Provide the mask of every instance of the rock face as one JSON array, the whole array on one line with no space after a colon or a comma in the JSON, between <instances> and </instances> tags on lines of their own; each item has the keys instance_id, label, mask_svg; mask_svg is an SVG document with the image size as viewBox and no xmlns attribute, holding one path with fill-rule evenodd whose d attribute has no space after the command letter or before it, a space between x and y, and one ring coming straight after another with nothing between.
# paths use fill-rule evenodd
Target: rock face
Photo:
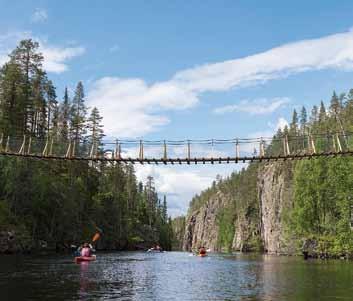
<instances>
[{"instance_id":1,"label":"rock face","mask_svg":"<svg viewBox=\"0 0 353 301\"><path fill-rule=\"evenodd\" d=\"M231 246L232 250L242 251L261 250L273 254L290 254L296 251L290 239L286 233L286 226L285 221L293 205L292 187L293 177L292 171L293 167L293 162L277 162L279 163L263 164L259 165L257 172L257 181L254 187L257 196L253 201L253 207L246 207L246 205L231 207L234 212L234 233ZM222 210L227 209L232 199L232 195L217 191L204 205L189 214L186 218L185 232L183 246L183 250L187 251L198 248L202 245L214 251L221 251L218 243L219 233L219 227L217 219L217 214ZM242 198L247 192L245 191L237 195L237 198ZM257 211L255 212L249 212L248 208Z\"/></svg>"},{"instance_id":2,"label":"rock face","mask_svg":"<svg viewBox=\"0 0 353 301\"><path fill-rule=\"evenodd\" d=\"M285 220L293 205L293 200L292 187L293 176L292 172L293 168L291 162L284 162L280 163L264 165L259 168L257 190L258 188L260 214L261 236L263 242L264 250L271 254L288 254L294 252L290 239L286 237Z\"/></svg>"},{"instance_id":3,"label":"rock face","mask_svg":"<svg viewBox=\"0 0 353 301\"><path fill-rule=\"evenodd\" d=\"M220 192L211 197L204 206L193 212L186 218L186 225L183 246L183 251L190 251L193 249L197 249L202 246L213 251L218 251L217 241L218 243L218 233L217 214L222 207L223 209L226 199L225 195Z\"/></svg>"}]
</instances>

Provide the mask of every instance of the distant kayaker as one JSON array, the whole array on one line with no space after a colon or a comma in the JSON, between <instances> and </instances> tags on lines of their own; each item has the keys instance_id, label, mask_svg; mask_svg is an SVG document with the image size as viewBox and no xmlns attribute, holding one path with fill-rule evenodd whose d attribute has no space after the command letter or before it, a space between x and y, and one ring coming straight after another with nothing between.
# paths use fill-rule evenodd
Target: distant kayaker
<instances>
[{"instance_id":1,"label":"distant kayaker","mask_svg":"<svg viewBox=\"0 0 353 301\"><path fill-rule=\"evenodd\" d=\"M206 254L206 250L205 247L201 247L199 250L199 254L201 255L205 255Z\"/></svg>"},{"instance_id":2,"label":"distant kayaker","mask_svg":"<svg viewBox=\"0 0 353 301\"><path fill-rule=\"evenodd\" d=\"M88 243L84 243L82 248L81 251L81 256L86 257L90 257L92 255L92 251Z\"/></svg>"}]
</instances>

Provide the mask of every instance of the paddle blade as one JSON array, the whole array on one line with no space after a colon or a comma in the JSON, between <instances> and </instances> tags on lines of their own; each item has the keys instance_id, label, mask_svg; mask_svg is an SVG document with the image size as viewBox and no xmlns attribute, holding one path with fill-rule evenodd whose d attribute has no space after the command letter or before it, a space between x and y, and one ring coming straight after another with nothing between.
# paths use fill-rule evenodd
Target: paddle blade
<instances>
[{"instance_id":1,"label":"paddle blade","mask_svg":"<svg viewBox=\"0 0 353 301\"><path fill-rule=\"evenodd\" d=\"M92 242L94 242L98 240L100 238L100 234L98 233L96 233L92 239Z\"/></svg>"}]
</instances>

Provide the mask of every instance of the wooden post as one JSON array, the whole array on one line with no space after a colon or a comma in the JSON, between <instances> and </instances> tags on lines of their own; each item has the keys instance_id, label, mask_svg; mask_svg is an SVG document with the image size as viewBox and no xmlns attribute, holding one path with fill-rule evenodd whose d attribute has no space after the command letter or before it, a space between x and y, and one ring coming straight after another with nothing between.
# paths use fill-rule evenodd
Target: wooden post
<instances>
[{"instance_id":1,"label":"wooden post","mask_svg":"<svg viewBox=\"0 0 353 301\"><path fill-rule=\"evenodd\" d=\"M71 140L69 140L69 143L65 157L67 158L71 158Z\"/></svg>"},{"instance_id":2,"label":"wooden post","mask_svg":"<svg viewBox=\"0 0 353 301\"><path fill-rule=\"evenodd\" d=\"M187 146L187 157L190 161L191 156L190 143L190 142L188 139Z\"/></svg>"},{"instance_id":3,"label":"wooden post","mask_svg":"<svg viewBox=\"0 0 353 301\"><path fill-rule=\"evenodd\" d=\"M10 150L10 135L9 137L8 135L6 144L5 148L5 152L8 153Z\"/></svg>"},{"instance_id":4,"label":"wooden post","mask_svg":"<svg viewBox=\"0 0 353 301\"><path fill-rule=\"evenodd\" d=\"M116 153L116 159L119 160L121 159L121 146L119 142L118 141L117 139L116 142L116 151L115 149Z\"/></svg>"},{"instance_id":5,"label":"wooden post","mask_svg":"<svg viewBox=\"0 0 353 301\"><path fill-rule=\"evenodd\" d=\"M339 152L342 152L342 148L338 133L337 132L336 137L338 149Z\"/></svg>"},{"instance_id":6,"label":"wooden post","mask_svg":"<svg viewBox=\"0 0 353 301\"><path fill-rule=\"evenodd\" d=\"M26 137L24 134L23 142L20 148L19 153L20 154L24 154L25 152Z\"/></svg>"},{"instance_id":7,"label":"wooden post","mask_svg":"<svg viewBox=\"0 0 353 301\"><path fill-rule=\"evenodd\" d=\"M2 133L0 137L0 151L4 150L3 149L3 143L4 133Z\"/></svg>"},{"instance_id":8,"label":"wooden post","mask_svg":"<svg viewBox=\"0 0 353 301\"><path fill-rule=\"evenodd\" d=\"M54 140L53 142L54 138L52 137L51 139L49 151L49 156L52 156L53 150L53 144Z\"/></svg>"},{"instance_id":9,"label":"wooden post","mask_svg":"<svg viewBox=\"0 0 353 301\"><path fill-rule=\"evenodd\" d=\"M286 138L284 137L282 138L283 150L284 156L287 156L287 151L286 142Z\"/></svg>"},{"instance_id":10,"label":"wooden post","mask_svg":"<svg viewBox=\"0 0 353 301\"><path fill-rule=\"evenodd\" d=\"M144 155L143 142L144 141L140 140L139 155L139 159L142 161L144 159Z\"/></svg>"},{"instance_id":11,"label":"wooden post","mask_svg":"<svg viewBox=\"0 0 353 301\"><path fill-rule=\"evenodd\" d=\"M114 159L118 159L118 146L119 148L118 143L118 139L116 139L115 148L114 152L113 150L113 156L112 154L113 158Z\"/></svg>"},{"instance_id":12,"label":"wooden post","mask_svg":"<svg viewBox=\"0 0 353 301\"><path fill-rule=\"evenodd\" d=\"M263 140L261 136L260 140L259 151L259 156L260 158L264 157L264 149Z\"/></svg>"},{"instance_id":13,"label":"wooden post","mask_svg":"<svg viewBox=\"0 0 353 301\"><path fill-rule=\"evenodd\" d=\"M310 135L311 147L312 153L316 154L314 153L316 153L316 149L313 137L311 136L313 135Z\"/></svg>"},{"instance_id":14,"label":"wooden post","mask_svg":"<svg viewBox=\"0 0 353 301\"><path fill-rule=\"evenodd\" d=\"M74 143L71 150L70 158L73 157L75 157L76 145L76 140L74 140Z\"/></svg>"},{"instance_id":15,"label":"wooden post","mask_svg":"<svg viewBox=\"0 0 353 301\"><path fill-rule=\"evenodd\" d=\"M336 136L332 135L333 150L333 152L335 152L336 154L337 150L336 143L335 138L335 137Z\"/></svg>"},{"instance_id":16,"label":"wooden post","mask_svg":"<svg viewBox=\"0 0 353 301\"><path fill-rule=\"evenodd\" d=\"M90 151L89 156L92 160L93 159L95 146L94 142L93 141Z\"/></svg>"},{"instance_id":17,"label":"wooden post","mask_svg":"<svg viewBox=\"0 0 353 301\"><path fill-rule=\"evenodd\" d=\"M286 142L286 153L288 157L290 154L290 152L288 140L288 138L287 134L285 138Z\"/></svg>"},{"instance_id":18,"label":"wooden post","mask_svg":"<svg viewBox=\"0 0 353 301\"><path fill-rule=\"evenodd\" d=\"M236 159L239 159L240 155L239 142L237 138L236 140Z\"/></svg>"},{"instance_id":19,"label":"wooden post","mask_svg":"<svg viewBox=\"0 0 353 301\"><path fill-rule=\"evenodd\" d=\"M48 146L49 138L47 137L45 146L42 153L43 156L47 156L47 152Z\"/></svg>"},{"instance_id":20,"label":"wooden post","mask_svg":"<svg viewBox=\"0 0 353 301\"><path fill-rule=\"evenodd\" d=\"M164 152L163 156L164 160L167 160L167 145L165 139L164 142Z\"/></svg>"},{"instance_id":21,"label":"wooden post","mask_svg":"<svg viewBox=\"0 0 353 301\"><path fill-rule=\"evenodd\" d=\"M30 154L31 152L32 137L30 135L28 145L27 154Z\"/></svg>"}]
</instances>

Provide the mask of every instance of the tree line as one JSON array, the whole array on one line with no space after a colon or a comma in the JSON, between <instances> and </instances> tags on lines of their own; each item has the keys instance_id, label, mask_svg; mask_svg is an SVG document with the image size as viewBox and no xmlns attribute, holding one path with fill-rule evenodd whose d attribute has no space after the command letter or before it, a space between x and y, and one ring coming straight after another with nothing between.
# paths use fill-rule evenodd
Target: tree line
<instances>
[{"instance_id":1,"label":"tree line","mask_svg":"<svg viewBox=\"0 0 353 301\"><path fill-rule=\"evenodd\" d=\"M52 248L60 249L89 239L97 231L103 232L97 247L108 249L144 248L159 242L165 249L170 249L171 239L171 231L170 220L167 213L167 199L159 200L152 176L144 184L137 181L133 166L108 163L43 161L0 157L0 230L14 229L23 249L32 249L44 241ZM79 152L94 148L99 153L104 135L102 119L97 108L92 108L89 115L85 100L84 83L78 83L71 98L66 87L62 101L58 100L55 87L43 68L44 56L40 53L38 43L30 39L21 41L17 47L9 54L9 60L0 68L0 134L4 137L31 137L54 140L56 147L62 147L70 140L73 144L73 151Z\"/></svg>"}]
</instances>

